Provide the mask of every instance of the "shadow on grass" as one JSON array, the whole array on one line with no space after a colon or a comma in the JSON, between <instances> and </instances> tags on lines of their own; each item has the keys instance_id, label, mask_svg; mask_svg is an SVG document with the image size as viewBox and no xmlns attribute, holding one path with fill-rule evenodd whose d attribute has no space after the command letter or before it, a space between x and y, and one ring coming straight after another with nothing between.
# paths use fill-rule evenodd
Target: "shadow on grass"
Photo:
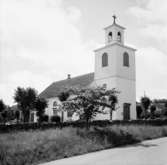
<instances>
[{"instance_id":1,"label":"shadow on grass","mask_svg":"<svg viewBox=\"0 0 167 165\"><path fill-rule=\"evenodd\" d=\"M159 145L155 144L149 144L137 143L138 144L134 144L134 148L135 147L139 146L148 148L149 147L155 147Z\"/></svg>"},{"instance_id":2,"label":"shadow on grass","mask_svg":"<svg viewBox=\"0 0 167 165\"><path fill-rule=\"evenodd\" d=\"M120 146L120 148L134 147L142 147L147 148L152 147L156 147L159 145L155 144L144 144L141 142L136 142L138 143L129 144Z\"/></svg>"},{"instance_id":3,"label":"shadow on grass","mask_svg":"<svg viewBox=\"0 0 167 165\"><path fill-rule=\"evenodd\" d=\"M28 165L37 164L50 161L84 154L112 148L117 147L123 148L124 147L156 147L156 144L140 143L143 140L153 139L167 135L167 127L129 126L114 126L110 127L92 127L88 130L79 128L75 128L69 127L61 129L52 129L41 131L26 132L22 132L14 134L3 134L3 136L0 136L0 165Z\"/></svg>"}]
</instances>

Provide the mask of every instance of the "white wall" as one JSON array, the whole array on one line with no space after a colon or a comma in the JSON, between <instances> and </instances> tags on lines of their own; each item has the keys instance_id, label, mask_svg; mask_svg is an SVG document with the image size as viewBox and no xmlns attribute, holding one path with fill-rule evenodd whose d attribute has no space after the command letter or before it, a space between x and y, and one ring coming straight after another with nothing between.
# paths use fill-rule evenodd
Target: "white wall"
<instances>
[{"instance_id":1,"label":"white wall","mask_svg":"<svg viewBox=\"0 0 167 165\"><path fill-rule=\"evenodd\" d=\"M105 108L104 111L106 113L102 114L104 113L100 113L95 116L93 120L110 120L110 109L109 108Z\"/></svg>"},{"instance_id":2,"label":"white wall","mask_svg":"<svg viewBox=\"0 0 167 165\"><path fill-rule=\"evenodd\" d=\"M121 34L121 44L124 44L124 29L117 26L110 26L107 28L105 28L105 44L107 45L112 43L117 42L117 33L120 32ZM112 32L112 37L113 35L112 39L113 38L112 42L108 42L108 36L109 32Z\"/></svg>"},{"instance_id":3,"label":"white wall","mask_svg":"<svg viewBox=\"0 0 167 165\"><path fill-rule=\"evenodd\" d=\"M106 44L107 45L102 48L95 50L95 73L94 82L89 86L95 86L93 87L102 86L105 84L107 85L107 89L117 88L116 89L121 92L118 96L118 100L119 102L117 106L117 111L113 112L113 119L123 119L123 104L126 103L130 103L131 105L130 110L130 115L131 119L136 119L136 85L135 80L136 82L135 72L136 74L135 65L135 50L126 46L122 45L124 44L124 29L118 26L111 26L105 29L105 36ZM53 102L55 101L59 102L60 105L61 103L56 96L55 98L52 98L48 99L48 108L46 109L46 113L50 116L54 115L53 114ZM129 54L129 60L130 66L128 67L124 67L123 64L123 53L126 52ZM110 114L108 110L108 113L104 114L98 114L95 119L98 120L110 119ZM102 57L103 53L107 53L108 55L108 66L106 67L102 67ZM113 43L108 43L108 34L111 30L113 34L114 41ZM122 43L119 43L115 42L117 40L117 36L116 36L118 31L120 31L122 35ZM68 116L67 118L67 113L65 113L64 116L64 121L69 120ZM72 119L78 119L73 117Z\"/></svg>"},{"instance_id":4,"label":"white wall","mask_svg":"<svg viewBox=\"0 0 167 165\"><path fill-rule=\"evenodd\" d=\"M95 52L95 81L98 80L100 81L100 79L109 78L107 77L115 76L117 71L116 69L117 63L117 56L116 58L117 46L116 48L113 44L110 48L110 46L107 46L103 48L96 51ZM105 51L108 55L108 66L106 67L102 67L102 56L104 52L105 54Z\"/></svg>"},{"instance_id":5,"label":"white wall","mask_svg":"<svg viewBox=\"0 0 167 165\"><path fill-rule=\"evenodd\" d=\"M95 51L95 80L94 85L97 86L102 86L103 84L107 84L107 89L117 88L115 89L121 92L118 96L118 100L119 102L117 111L113 112L113 120L122 120L123 118L123 104L125 103L129 103L131 104L130 109L130 118L132 119L136 119L136 82L135 84L136 79L135 70L135 50L122 45L116 44L112 44L114 45L109 45ZM102 67L102 55L105 51L108 55L109 62L107 67ZM129 54L129 60L130 66L128 67L123 66L123 53L126 52Z\"/></svg>"},{"instance_id":6,"label":"white wall","mask_svg":"<svg viewBox=\"0 0 167 165\"><path fill-rule=\"evenodd\" d=\"M118 45L116 45L117 63L117 72L116 74L120 77L127 79L134 80L136 80L136 76L135 72L136 74L135 58L135 51L132 49L130 49L126 47L121 46L121 47ZM127 67L123 66L123 56L124 52L127 52L129 55L129 65L131 66Z\"/></svg>"},{"instance_id":7,"label":"white wall","mask_svg":"<svg viewBox=\"0 0 167 165\"><path fill-rule=\"evenodd\" d=\"M123 119L123 103L129 103L131 104L130 111L130 118L132 119L136 119L136 75L135 56L135 51L132 49L125 47L124 47L117 45L117 73L116 88L121 92L119 95L119 103L120 109L117 114L116 112L115 118L119 119ZM123 66L123 53L126 52L129 54L129 67L127 67Z\"/></svg>"},{"instance_id":8,"label":"white wall","mask_svg":"<svg viewBox=\"0 0 167 165\"><path fill-rule=\"evenodd\" d=\"M122 121L123 117L123 104L125 103L129 103L131 104L130 109L130 118L132 119L136 119L136 94L135 90L136 88L135 81L119 78L117 78L117 85L116 89L120 92L118 96L118 106L121 107L117 110L113 119L121 119Z\"/></svg>"},{"instance_id":9,"label":"white wall","mask_svg":"<svg viewBox=\"0 0 167 165\"><path fill-rule=\"evenodd\" d=\"M48 106L45 110L45 114L46 114L50 117L54 115L53 112L53 103L56 101L58 104L59 105L61 106L62 105L61 101L58 101L60 100L56 97L51 98L47 99L48 105ZM68 120L67 113L65 110L64 113L63 117L64 121L67 121ZM62 112L60 112L62 111L58 112L58 114L61 118L62 116Z\"/></svg>"}]
</instances>

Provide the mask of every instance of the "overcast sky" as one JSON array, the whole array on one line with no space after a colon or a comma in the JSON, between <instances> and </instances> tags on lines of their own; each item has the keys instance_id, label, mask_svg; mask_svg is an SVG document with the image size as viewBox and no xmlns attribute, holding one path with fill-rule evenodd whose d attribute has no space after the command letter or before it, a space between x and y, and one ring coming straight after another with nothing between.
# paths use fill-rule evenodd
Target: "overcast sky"
<instances>
[{"instance_id":1,"label":"overcast sky","mask_svg":"<svg viewBox=\"0 0 167 165\"><path fill-rule=\"evenodd\" d=\"M104 33L103 28L112 24L112 15L116 14L118 18L117 23L126 27L125 38L125 44L130 45L137 49L136 56L137 72L136 76L137 80L137 98L140 98L146 90L146 95L152 98L167 98L167 10L167 0L161 0L161 4L158 0L0 0L0 99L4 100L6 104L13 104L13 99L14 91L18 86L25 87L33 87L37 89L39 93L54 81L65 79L69 73L73 77L82 74L94 71L94 54L93 50L104 44Z\"/></svg>"}]
</instances>

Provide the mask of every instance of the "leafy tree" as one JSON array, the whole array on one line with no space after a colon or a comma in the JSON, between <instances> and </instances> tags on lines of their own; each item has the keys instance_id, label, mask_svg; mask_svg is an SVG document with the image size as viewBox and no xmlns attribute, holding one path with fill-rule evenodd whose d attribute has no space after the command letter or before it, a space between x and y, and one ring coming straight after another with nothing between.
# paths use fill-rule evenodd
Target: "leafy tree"
<instances>
[{"instance_id":1,"label":"leafy tree","mask_svg":"<svg viewBox=\"0 0 167 165\"><path fill-rule=\"evenodd\" d=\"M62 102L66 101L69 97L70 95L70 91L65 91L61 92L58 96L59 100Z\"/></svg>"},{"instance_id":2,"label":"leafy tree","mask_svg":"<svg viewBox=\"0 0 167 165\"><path fill-rule=\"evenodd\" d=\"M41 122L48 122L49 120L49 116L45 114L44 114L41 119Z\"/></svg>"},{"instance_id":3,"label":"leafy tree","mask_svg":"<svg viewBox=\"0 0 167 165\"><path fill-rule=\"evenodd\" d=\"M0 100L0 112L2 112L6 109L6 105L4 104L3 100Z\"/></svg>"},{"instance_id":4,"label":"leafy tree","mask_svg":"<svg viewBox=\"0 0 167 165\"><path fill-rule=\"evenodd\" d=\"M137 115L137 119L141 119L142 111L142 109L140 105L137 105L136 107Z\"/></svg>"},{"instance_id":5,"label":"leafy tree","mask_svg":"<svg viewBox=\"0 0 167 165\"><path fill-rule=\"evenodd\" d=\"M4 122L5 123L7 119L7 113L6 109L7 107L3 101L4 100L0 100L0 110L1 122Z\"/></svg>"},{"instance_id":6,"label":"leafy tree","mask_svg":"<svg viewBox=\"0 0 167 165\"><path fill-rule=\"evenodd\" d=\"M142 97L141 99L141 103L143 110L143 115L142 113L143 118L145 118L146 120L147 116L148 109L151 103L151 100L147 97Z\"/></svg>"},{"instance_id":7,"label":"leafy tree","mask_svg":"<svg viewBox=\"0 0 167 165\"><path fill-rule=\"evenodd\" d=\"M66 109L71 110L79 114L81 118L81 119L85 120L87 124L87 128L89 127L89 123L93 117L94 118L98 113L104 113L104 108L106 107L110 108L110 116L115 109L115 107L117 102L117 98L116 94L118 93L115 89L109 90L107 90L103 88L99 88L91 89L88 88L84 89L70 89L70 91L73 96L73 97L64 103Z\"/></svg>"},{"instance_id":8,"label":"leafy tree","mask_svg":"<svg viewBox=\"0 0 167 165\"><path fill-rule=\"evenodd\" d=\"M7 112L7 121L14 120L15 118L15 114L13 110L12 111L11 107L7 106L6 110Z\"/></svg>"},{"instance_id":9,"label":"leafy tree","mask_svg":"<svg viewBox=\"0 0 167 165\"><path fill-rule=\"evenodd\" d=\"M114 94L110 94L109 96L110 106L111 104L110 117L111 121L112 119L112 112L116 109L116 105L118 102L117 96ZM115 92L116 92L116 91L115 90Z\"/></svg>"},{"instance_id":10,"label":"leafy tree","mask_svg":"<svg viewBox=\"0 0 167 165\"><path fill-rule=\"evenodd\" d=\"M167 101L165 102L164 103L164 108L162 110L162 115L165 117L167 117Z\"/></svg>"},{"instance_id":11,"label":"leafy tree","mask_svg":"<svg viewBox=\"0 0 167 165\"><path fill-rule=\"evenodd\" d=\"M166 101L164 106L167 110L167 103Z\"/></svg>"},{"instance_id":12,"label":"leafy tree","mask_svg":"<svg viewBox=\"0 0 167 165\"><path fill-rule=\"evenodd\" d=\"M166 103L167 101L167 99L154 99L153 102L156 103Z\"/></svg>"},{"instance_id":13,"label":"leafy tree","mask_svg":"<svg viewBox=\"0 0 167 165\"><path fill-rule=\"evenodd\" d=\"M151 105L150 109L151 115L151 119L154 119L155 117L156 106L155 105Z\"/></svg>"},{"instance_id":14,"label":"leafy tree","mask_svg":"<svg viewBox=\"0 0 167 165\"><path fill-rule=\"evenodd\" d=\"M67 102L67 98L68 99L70 95L70 91L66 91L68 90L61 92L58 96L59 99L63 104L66 100ZM64 119L63 118L64 114L63 116L64 113L62 109L62 114L61 121L63 122Z\"/></svg>"},{"instance_id":15,"label":"leafy tree","mask_svg":"<svg viewBox=\"0 0 167 165\"><path fill-rule=\"evenodd\" d=\"M1 121L5 123L5 122L10 121L15 119L14 111L12 110L10 106L6 106L3 102L4 101L0 101L1 103L0 102L1 106L0 104L1 108L1 114L0 112L1 117Z\"/></svg>"},{"instance_id":16,"label":"leafy tree","mask_svg":"<svg viewBox=\"0 0 167 165\"><path fill-rule=\"evenodd\" d=\"M60 123L61 121L61 120L60 116L52 116L51 118L51 122L53 122Z\"/></svg>"},{"instance_id":17,"label":"leafy tree","mask_svg":"<svg viewBox=\"0 0 167 165\"><path fill-rule=\"evenodd\" d=\"M20 114L19 110L16 110L15 113L15 117L17 121L17 123L19 123L20 115Z\"/></svg>"},{"instance_id":18,"label":"leafy tree","mask_svg":"<svg viewBox=\"0 0 167 165\"><path fill-rule=\"evenodd\" d=\"M4 110L1 114L4 124L5 123L7 122L8 113L7 110Z\"/></svg>"},{"instance_id":19,"label":"leafy tree","mask_svg":"<svg viewBox=\"0 0 167 165\"><path fill-rule=\"evenodd\" d=\"M35 108L37 112L36 114L38 117L38 122L42 122L43 117L45 112L45 108L49 105L47 105L47 101L45 99L41 98L37 98L35 102Z\"/></svg>"},{"instance_id":20,"label":"leafy tree","mask_svg":"<svg viewBox=\"0 0 167 165\"><path fill-rule=\"evenodd\" d=\"M23 120L24 122L28 122L29 121L30 111L30 110L34 108L34 105L37 97L37 93L35 89L31 88L25 88L27 89L19 87L18 87L15 92L14 97L15 102L17 102L18 106L21 110L23 114Z\"/></svg>"}]
</instances>

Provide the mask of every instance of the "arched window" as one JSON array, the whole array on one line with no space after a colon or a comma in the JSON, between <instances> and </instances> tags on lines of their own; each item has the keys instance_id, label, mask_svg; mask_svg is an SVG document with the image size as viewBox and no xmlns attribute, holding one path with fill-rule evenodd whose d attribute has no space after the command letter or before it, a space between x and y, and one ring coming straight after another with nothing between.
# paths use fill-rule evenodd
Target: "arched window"
<instances>
[{"instance_id":1,"label":"arched window","mask_svg":"<svg viewBox=\"0 0 167 165\"><path fill-rule=\"evenodd\" d=\"M105 82L102 87L105 89L107 88L107 84Z\"/></svg>"},{"instance_id":2,"label":"arched window","mask_svg":"<svg viewBox=\"0 0 167 165\"><path fill-rule=\"evenodd\" d=\"M112 32L109 32L108 37L108 41L111 42L112 40Z\"/></svg>"},{"instance_id":3,"label":"arched window","mask_svg":"<svg viewBox=\"0 0 167 165\"><path fill-rule=\"evenodd\" d=\"M108 54L106 53L105 52L102 56L102 67L104 67L108 66Z\"/></svg>"},{"instance_id":4,"label":"arched window","mask_svg":"<svg viewBox=\"0 0 167 165\"><path fill-rule=\"evenodd\" d=\"M121 33L119 31L117 34L117 39L120 43L121 41Z\"/></svg>"},{"instance_id":5,"label":"arched window","mask_svg":"<svg viewBox=\"0 0 167 165\"><path fill-rule=\"evenodd\" d=\"M57 107L58 103L57 105L57 101L54 101L53 103L53 107Z\"/></svg>"},{"instance_id":6,"label":"arched window","mask_svg":"<svg viewBox=\"0 0 167 165\"><path fill-rule=\"evenodd\" d=\"M129 55L126 51L123 55L123 66L129 67Z\"/></svg>"},{"instance_id":7,"label":"arched window","mask_svg":"<svg viewBox=\"0 0 167 165\"><path fill-rule=\"evenodd\" d=\"M56 116L58 115L59 110L59 106L56 100L55 102L54 100L53 105L53 115Z\"/></svg>"}]
</instances>

